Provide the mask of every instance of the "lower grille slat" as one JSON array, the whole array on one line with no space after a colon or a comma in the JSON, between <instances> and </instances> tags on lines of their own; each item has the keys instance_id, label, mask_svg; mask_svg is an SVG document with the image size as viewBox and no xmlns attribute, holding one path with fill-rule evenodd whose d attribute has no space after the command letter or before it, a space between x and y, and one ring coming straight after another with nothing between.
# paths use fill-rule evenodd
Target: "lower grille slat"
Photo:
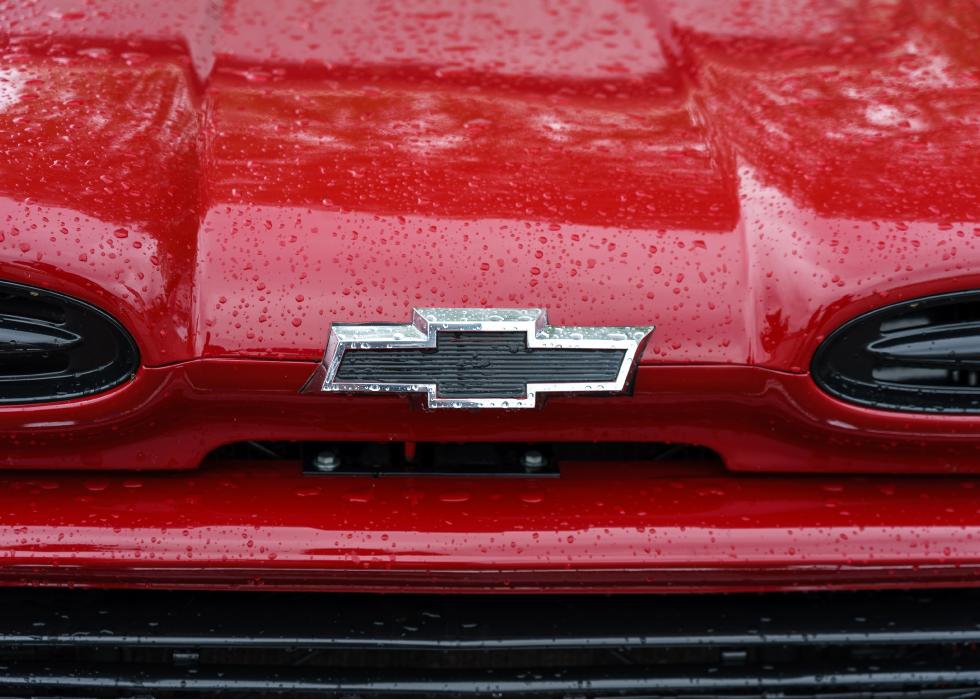
<instances>
[{"instance_id":1,"label":"lower grille slat","mask_svg":"<svg viewBox=\"0 0 980 699\"><path fill-rule=\"evenodd\" d=\"M941 696L961 696L963 691L980 692L980 670L957 670L922 672L899 670L859 673L806 673L795 675L749 674L696 677L688 675L652 675L641 671L591 674L578 672L520 672L496 673L489 671L467 674L450 672L410 675L381 670L349 674L339 674L293 671L262 674L251 671L212 670L204 672L187 670L166 672L122 667L93 671L87 667L51 672L46 666L25 666L18 671L0 676L0 688L51 688L95 691L104 690L155 691L172 693L233 692L256 693L281 692L353 696L413 695L424 696L585 696L630 695L702 696L706 694L764 698L775 692L810 691L805 696L843 696L839 694L825 695L813 691L818 686L853 688L846 696L916 696L908 685L954 685L960 689L946 688Z\"/></svg>"}]
</instances>

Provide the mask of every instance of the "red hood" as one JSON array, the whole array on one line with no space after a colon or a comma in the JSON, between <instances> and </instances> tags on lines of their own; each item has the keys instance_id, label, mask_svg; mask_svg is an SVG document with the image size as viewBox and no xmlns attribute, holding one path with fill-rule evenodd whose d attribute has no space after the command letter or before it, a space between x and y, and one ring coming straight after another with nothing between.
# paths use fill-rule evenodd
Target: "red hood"
<instances>
[{"instance_id":1,"label":"red hood","mask_svg":"<svg viewBox=\"0 0 980 699\"><path fill-rule=\"evenodd\" d=\"M818 338L847 317L897 299L980 284L980 72L980 21L972 2L853 5L841 2L598 2L536 10L521 0L462 9L454 1L402 3L227 2L214 13L194 2L80 4L76 10L53 0L3 12L0 40L0 277L44 285L92 300L118 316L134 331L149 366L208 356L318 360L331 322L407 322L414 306L542 307L561 325L657 325L645 363L745 363L803 372Z\"/></svg>"}]
</instances>

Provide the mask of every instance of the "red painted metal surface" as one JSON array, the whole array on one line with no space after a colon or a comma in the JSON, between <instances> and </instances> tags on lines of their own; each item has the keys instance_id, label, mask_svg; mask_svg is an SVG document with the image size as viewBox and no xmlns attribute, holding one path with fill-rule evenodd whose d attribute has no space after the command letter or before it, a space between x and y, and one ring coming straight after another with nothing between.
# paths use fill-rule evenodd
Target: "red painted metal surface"
<instances>
[{"instance_id":1,"label":"red painted metal surface","mask_svg":"<svg viewBox=\"0 0 980 699\"><path fill-rule=\"evenodd\" d=\"M351 433L380 440L418 432L434 438L461 438L478 417L417 414L400 398L361 406L292 394L301 382L299 365L242 363L221 395L187 379L200 359L318 360L331 322L406 322L413 306L543 306L557 324L656 324L635 399L620 403L557 400L536 415L499 416L500 436L581 437L707 441L736 469L976 471L980 419L904 416L855 409L819 396L805 373L818 340L847 318L901 298L980 286L980 166L976 160L980 91L970 5L921 3L869 10L842 4L620 3L537 5L517 1L474 10L431 1L394 7L383 3L229 3L212 12L191 1L164 6L106 2L71 10L57 3L12 3L3 16L5 46L0 138L6 166L0 172L0 277L76 294L111 311L137 335L146 367L135 382L111 394L71 404L0 409L6 466L194 467L208 448L261 433L335 436L338 410ZM277 394L252 434L244 399L256 382ZM715 384L718 365L755 368L743 382ZM686 398L670 381L678 366L691 367ZM752 454L743 445L762 432L776 449ZM187 424L206 392L209 407L198 426Z\"/></svg>"},{"instance_id":2,"label":"red painted metal surface","mask_svg":"<svg viewBox=\"0 0 980 699\"><path fill-rule=\"evenodd\" d=\"M9 474L0 479L0 582L46 581L50 583L301 587L323 589L645 590L750 589L976 584L980 571L976 479L733 476L689 464L630 465L613 463L569 465L558 479L303 477L296 463L230 463L207 467L193 474Z\"/></svg>"},{"instance_id":3,"label":"red painted metal surface","mask_svg":"<svg viewBox=\"0 0 980 699\"><path fill-rule=\"evenodd\" d=\"M691 442L715 448L731 471L921 473L980 473L980 418L894 414L845 405L820 393L806 372L813 350L829 331L863 311L915 296L980 287L980 17L970 0L893 3L729 0L457 3L451 0L266 2L0 0L0 278L42 286L89 300L117 316L137 338L145 364L133 382L103 395L60 404L0 407L0 465L6 468L193 469L213 447L242 439L611 440ZM540 411L490 414L422 412L409 399L298 395L335 322L407 322L413 306L544 307L557 325L656 325L631 398L554 398ZM720 538L767 575L795 575L793 565L763 556L766 543L789 546L789 526L810 526L807 562L860 567L936 563L940 580L969 577L973 554L969 514L940 513L939 497L965 502L960 480L910 481L897 512L867 484L855 488L852 544L817 543L817 503L798 519L768 519L747 540L738 526ZM88 477L56 474L48 505L34 515L12 501L3 520L24 536L0 546L19 566L76 563L115 576L112 559L130 565L143 550L179 568L168 519L226 527L195 505L182 514L139 497L208 482L210 475L160 475L140 492L113 487L95 499L131 522L133 536L114 533L108 519L81 531L89 501L58 501ZM581 516L579 531L594 532L606 507L631 512L591 546L533 548L521 576L541 559L551 571L621 565L634 554L649 569L660 561L626 531L656 517L620 482L597 509L574 500L575 485L554 485L552 517ZM737 480L723 511L751 519L784 509L811 480ZM276 567L297 585L312 568L344 569L328 557L299 558L322 543L315 513L303 509L302 533L275 540L282 558L248 565ZM395 556L392 566L410 571L469 565L432 516L392 540L409 549L443 551L439 562ZM725 557L682 532L683 508L659 510L682 548L668 568L720 563ZM507 520L525 511L503 501L477 518L510 545ZM366 532L386 510L378 503L351 513L347 532ZM245 530L243 502L227 496L235 536ZM287 518L298 500L282 497L267 516ZM655 584L647 571L608 584ZM387 506L405 482L379 484ZM50 544L76 530L84 544ZM222 565L216 544L200 565ZM930 543L911 554L904 546L917 537ZM903 539L866 534L875 525Z\"/></svg>"},{"instance_id":4,"label":"red painted metal surface","mask_svg":"<svg viewBox=\"0 0 980 699\"><path fill-rule=\"evenodd\" d=\"M316 366L312 363L232 360L203 360L142 372L131 385L97 397L57 404L10 408L0 411L0 464L7 468L140 470L194 468L217 446L246 440L547 441L652 441L697 444L715 449L731 471L910 473L980 473L975 417L918 416L846 406L820 392L808 376L742 366L652 366L639 368L633 397L553 397L537 411L427 411L403 396L298 395L298 391Z\"/></svg>"}]
</instances>

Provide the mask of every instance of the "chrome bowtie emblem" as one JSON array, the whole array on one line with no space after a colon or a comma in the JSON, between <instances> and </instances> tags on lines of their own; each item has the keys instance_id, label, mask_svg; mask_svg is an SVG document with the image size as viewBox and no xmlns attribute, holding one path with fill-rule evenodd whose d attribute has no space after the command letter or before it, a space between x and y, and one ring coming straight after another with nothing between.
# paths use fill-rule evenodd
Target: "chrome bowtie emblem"
<instances>
[{"instance_id":1,"label":"chrome bowtie emblem","mask_svg":"<svg viewBox=\"0 0 980 699\"><path fill-rule=\"evenodd\" d=\"M322 364L305 385L302 392L391 393L424 393L429 408L528 408L536 406L539 393L620 393L626 390L639 351L653 327L562 327L546 325L546 311L539 309L415 309L411 325L333 325Z\"/></svg>"}]
</instances>

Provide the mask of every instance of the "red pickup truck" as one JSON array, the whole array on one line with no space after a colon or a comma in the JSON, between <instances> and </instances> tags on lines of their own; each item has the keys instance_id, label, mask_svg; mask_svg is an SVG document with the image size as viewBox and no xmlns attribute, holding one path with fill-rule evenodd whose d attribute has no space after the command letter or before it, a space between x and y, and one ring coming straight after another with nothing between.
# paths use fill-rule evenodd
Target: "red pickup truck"
<instances>
[{"instance_id":1,"label":"red pickup truck","mask_svg":"<svg viewBox=\"0 0 980 699\"><path fill-rule=\"evenodd\" d=\"M975 697L980 684L980 376L980 5L971 0L0 0L0 586L0 691L110 696L256 693L720 696Z\"/></svg>"}]
</instances>

